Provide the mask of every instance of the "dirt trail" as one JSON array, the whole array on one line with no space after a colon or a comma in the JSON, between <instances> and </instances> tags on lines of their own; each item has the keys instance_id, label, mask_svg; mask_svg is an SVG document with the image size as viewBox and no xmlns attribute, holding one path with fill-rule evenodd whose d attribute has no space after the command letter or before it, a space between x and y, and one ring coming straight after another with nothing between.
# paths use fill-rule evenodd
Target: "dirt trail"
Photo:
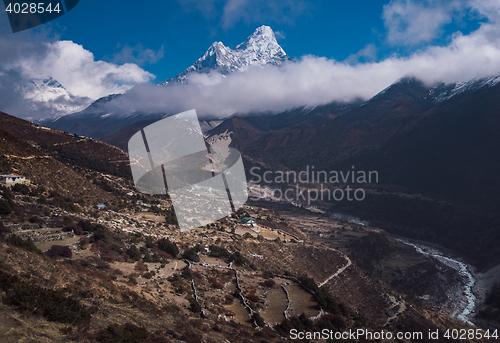
<instances>
[{"instance_id":1,"label":"dirt trail","mask_svg":"<svg viewBox=\"0 0 500 343\"><path fill-rule=\"evenodd\" d=\"M324 281L322 283L318 284L319 289L320 288L326 284L331 280L336 277L340 274L350 266L352 265L352 261L351 260L348 256L344 255L342 256L347 260L347 264L338 270L334 274L329 277Z\"/></svg>"}]
</instances>

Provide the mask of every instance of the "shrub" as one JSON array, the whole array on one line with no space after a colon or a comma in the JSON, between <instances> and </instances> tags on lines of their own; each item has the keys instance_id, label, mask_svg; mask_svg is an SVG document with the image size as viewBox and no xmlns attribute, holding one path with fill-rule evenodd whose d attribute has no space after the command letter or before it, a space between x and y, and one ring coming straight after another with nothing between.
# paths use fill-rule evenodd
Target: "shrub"
<instances>
[{"instance_id":1,"label":"shrub","mask_svg":"<svg viewBox=\"0 0 500 343\"><path fill-rule=\"evenodd\" d=\"M90 232L94 231L94 227L90 221L88 220L84 220L82 219L78 221L78 226L80 226L84 231L88 231Z\"/></svg>"},{"instance_id":2,"label":"shrub","mask_svg":"<svg viewBox=\"0 0 500 343\"><path fill-rule=\"evenodd\" d=\"M265 326L265 323L263 319L260 314L261 313L255 312L254 313L252 316L252 320L253 319L257 326L261 327Z\"/></svg>"},{"instance_id":3,"label":"shrub","mask_svg":"<svg viewBox=\"0 0 500 343\"><path fill-rule=\"evenodd\" d=\"M151 255L147 254L143 257L142 261L143 259L143 262L149 263L153 263L154 261L153 257Z\"/></svg>"},{"instance_id":4,"label":"shrub","mask_svg":"<svg viewBox=\"0 0 500 343\"><path fill-rule=\"evenodd\" d=\"M229 258L231 255L226 248L217 246L218 245L210 245L209 248L210 251L209 255L214 257L218 257Z\"/></svg>"},{"instance_id":5,"label":"shrub","mask_svg":"<svg viewBox=\"0 0 500 343\"><path fill-rule=\"evenodd\" d=\"M27 195L30 191L30 190L28 186L24 184L19 184L19 183L12 186L12 191L14 192L18 192L24 195Z\"/></svg>"},{"instance_id":6,"label":"shrub","mask_svg":"<svg viewBox=\"0 0 500 343\"><path fill-rule=\"evenodd\" d=\"M265 270L267 271L263 271L262 274L264 278L269 279L273 278L274 276L274 275L271 271Z\"/></svg>"},{"instance_id":7,"label":"shrub","mask_svg":"<svg viewBox=\"0 0 500 343\"><path fill-rule=\"evenodd\" d=\"M107 229L103 226L99 224L98 223L95 227L94 235L93 236L95 241L100 240L104 242L109 243L113 240L110 234Z\"/></svg>"},{"instance_id":8,"label":"shrub","mask_svg":"<svg viewBox=\"0 0 500 343\"><path fill-rule=\"evenodd\" d=\"M15 276L0 271L0 287L5 291L5 295L2 300L4 304L20 307L22 309L36 315L40 315L46 318L50 321L75 324L90 320L91 315L90 311L86 308L76 299L66 297L63 290L54 290L42 288L28 283L19 279Z\"/></svg>"},{"instance_id":9,"label":"shrub","mask_svg":"<svg viewBox=\"0 0 500 343\"><path fill-rule=\"evenodd\" d=\"M168 239L163 238L157 241L158 248L164 251L169 254L174 258L178 255L179 251L179 250L175 242L172 242Z\"/></svg>"},{"instance_id":10,"label":"shrub","mask_svg":"<svg viewBox=\"0 0 500 343\"><path fill-rule=\"evenodd\" d=\"M76 224L71 222L71 223L66 224L63 229L64 231L68 232L72 231L77 235L82 235L83 233L83 229L79 226Z\"/></svg>"},{"instance_id":11,"label":"shrub","mask_svg":"<svg viewBox=\"0 0 500 343\"><path fill-rule=\"evenodd\" d=\"M247 297L247 299L255 303L259 302L260 301L260 297L258 295L254 294L249 294Z\"/></svg>"},{"instance_id":12,"label":"shrub","mask_svg":"<svg viewBox=\"0 0 500 343\"><path fill-rule=\"evenodd\" d=\"M187 266L182 269L182 275L184 278L189 280L193 278L193 274L191 270L188 266Z\"/></svg>"},{"instance_id":13,"label":"shrub","mask_svg":"<svg viewBox=\"0 0 500 343\"><path fill-rule=\"evenodd\" d=\"M200 260L195 248L192 248L185 251L184 252L182 256L183 259L186 259L195 262L199 262Z\"/></svg>"},{"instance_id":14,"label":"shrub","mask_svg":"<svg viewBox=\"0 0 500 343\"><path fill-rule=\"evenodd\" d=\"M110 264L105 261L99 261L96 266L98 270L99 269L110 269Z\"/></svg>"},{"instance_id":15,"label":"shrub","mask_svg":"<svg viewBox=\"0 0 500 343\"><path fill-rule=\"evenodd\" d=\"M0 223L0 233L10 233L11 231L11 229L9 227L5 226L3 222L1 220Z\"/></svg>"},{"instance_id":16,"label":"shrub","mask_svg":"<svg viewBox=\"0 0 500 343\"><path fill-rule=\"evenodd\" d=\"M225 295L225 300L227 305L231 305L233 303L234 299L234 297L228 294Z\"/></svg>"},{"instance_id":17,"label":"shrub","mask_svg":"<svg viewBox=\"0 0 500 343\"><path fill-rule=\"evenodd\" d=\"M137 281L136 281L135 277L134 277L131 275L129 275L128 278L129 282L133 285L137 285Z\"/></svg>"},{"instance_id":18,"label":"shrub","mask_svg":"<svg viewBox=\"0 0 500 343\"><path fill-rule=\"evenodd\" d=\"M60 256L69 258L72 257L72 252L70 248L66 246L56 245L52 245L52 247L47 251L47 255L51 257L56 257Z\"/></svg>"},{"instance_id":19,"label":"shrub","mask_svg":"<svg viewBox=\"0 0 500 343\"><path fill-rule=\"evenodd\" d=\"M39 250L30 238L29 237L26 241L17 236L13 234L5 241L10 244L26 250L40 254L41 254L40 248Z\"/></svg>"},{"instance_id":20,"label":"shrub","mask_svg":"<svg viewBox=\"0 0 500 343\"><path fill-rule=\"evenodd\" d=\"M153 241L153 238L150 236L149 235L146 239L145 243L146 247L150 249L154 247L155 245Z\"/></svg>"},{"instance_id":21,"label":"shrub","mask_svg":"<svg viewBox=\"0 0 500 343\"><path fill-rule=\"evenodd\" d=\"M135 245L133 245L126 251L129 256L136 261L138 261L141 259L142 255L140 251L139 251Z\"/></svg>"},{"instance_id":22,"label":"shrub","mask_svg":"<svg viewBox=\"0 0 500 343\"><path fill-rule=\"evenodd\" d=\"M211 286L214 288L219 289L224 289L224 287L221 283L217 282L213 282Z\"/></svg>"},{"instance_id":23,"label":"shrub","mask_svg":"<svg viewBox=\"0 0 500 343\"><path fill-rule=\"evenodd\" d=\"M202 308L201 307L200 305L195 299L191 298L189 300L190 306L189 310L195 313L200 313Z\"/></svg>"},{"instance_id":24,"label":"shrub","mask_svg":"<svg viewBox=\"0 0 500 343\"><path fill-rule=\"evenodd\" d=\"M265 286L272 288L275 284L275 281L271 279L269 279L264 282Z\"/></svg>"},{"instance_id":25,"label":"shrub","mask_svg":"<svg viewBox=\"0 0 500 343\"><path fill-rule=\"evenodd\" d=\"M142 272L147 271L147 267L146 266L142 261L137 261L139 262L136 262L134 269L137 271Z\"/></svg>"},{"instance_id":26,"label":"shrub","mask_svg":"<svg viewBox=\"0 0 500 343\"><path fill-rule=\"evenodd\" d=\"M232 256L232 260L235 264L240 265L244 265L248 263L249 261L238 251L236 251Z\"/></svg>"},{"instance_id":27,"label":"shrub","mask_svg":"<svg viewBox=\"0 0 500 343\"><path fill-rule=\"evenodd\" d=\"M316 300L323 309L333 314L347 314L347 311L343 304L339 304L333 299L325 288L319 288L313 279L307 276L303 275L298 277L298 279L302 286L307 290L313 292Z\"/></svg>"},{"instance_id":28,"label":"shrub","mask_svg":"<svg viewBox=\"0 0 500 343\"><path fill-rule=\"evenodd\" d=\"M12 200L14 199L14 195L12 191L7 187L4 186L0 186L0 191L2 191L3 198L8 200Z\"/></svg>"},{"instance_id":29,"label":"shrub","mask_svg":"<svg viewBox=\"0 0 500 343\"><path fill-rule=\"evenodd\" d=\"M79 241L79 244L81 248L85 248L87 244L88 245L90 243L90 239L87 237L81 237Z\"/></svg>"},{"instance_id":30,"label":"shrub","mask_svg":"<svg viewBox=\"0 0 500 343\"><path fill-rule=\"evenodd\" d=\"M0 214L3 215L7 215L11 213L12 211L11 205L10 204L8 200L4 199L0 199Z\"/></svg>"},{"instance_id":31,"label":"shrub","mask_svg":"<svg viewBox=\"0 0 500 343\"><path fill-rule=\"evenodd\" d=\"M122 325L113 324L104 329L100 330L97 334L97 342L102 343L132 342L168 342L165 340L159 340L158 337L154 337L151 333L148 332L146 328L137 326L131 323L127 323Z\"/></svg>"},{"instance_id":32,"label":"shrub","mask_svg":"<svg viewBox=\"0 0 500 343\"><path fill-rule=\"evenodd\" d=\"M173 209L167 209L165 212L165 219L167 224L169 224L178 225L178 223L175 212Z\"/></svg>"}]
</instances>

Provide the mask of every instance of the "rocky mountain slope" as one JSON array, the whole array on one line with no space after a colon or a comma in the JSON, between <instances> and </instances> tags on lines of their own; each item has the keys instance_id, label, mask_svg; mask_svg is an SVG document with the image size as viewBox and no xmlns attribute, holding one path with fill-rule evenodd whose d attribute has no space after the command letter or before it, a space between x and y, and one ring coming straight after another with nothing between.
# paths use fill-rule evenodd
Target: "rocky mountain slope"
<instances>
[{"instance_id":1,"label":"rocky mountain slope","mask_svg":"<svg viewBox=\"0 0 500 343\"><path fill-rule=\"evenodd\" d=\"M97 185L91 182L80 173L84 171L98 171L116 175L129 176L128 155L116 148L97 141L40 126L0 112L0 121L1 125L0 134L2 138L0 142L2 154L0 156L0 166L3 174L15 173L26 176L30 181L49 192L60 195L72 203L91 204L103 203L116 204L120 201L113 195L104 191Z\"/></svg>"},{"instance_id":2,"label":"rocky mountain slope","mask_svg":"<svg viewBox=\"0 0 500 343\"><path fill-rule=\"evenodd\" d=\"M333 202L329 205L345 211L352 211L366 220L376 221L400 234L437 242L466 254L480 265L499 259L500 252L496 247L500 239L497 228L500 222L497 214L495 197L500 185L496 176L500 171L499 155L500 144L497 132L500 128L498 105L500 86L495 82L496 78L471 81L466 88L452 85L438 92L436 87L428 87L418 80L409 78L399 81L368 101L320 126L297 125L266 131L249 142L238 142L239 137L245 138L247 130L238 131L238 126L233 126L235 130L224 133L225 137L231 137L227 144L238 146L251 162L248 166L261 165L274 170L305 170L308 165L324 171L350 170L353 165L357 170L378 171L379 183L375 185L381 192L368 195L367 202ZM216 129L208 139L215 140L222 134ZM228 122L240 119L231 118L219 127L231 126ZM396 193L406 193L408 197L399 197ZM392 198L382 192L393 194ZM450 239L458 234L459 239ZM257 118L252 118L254 126Z\"/></svg>"}]
</instances>

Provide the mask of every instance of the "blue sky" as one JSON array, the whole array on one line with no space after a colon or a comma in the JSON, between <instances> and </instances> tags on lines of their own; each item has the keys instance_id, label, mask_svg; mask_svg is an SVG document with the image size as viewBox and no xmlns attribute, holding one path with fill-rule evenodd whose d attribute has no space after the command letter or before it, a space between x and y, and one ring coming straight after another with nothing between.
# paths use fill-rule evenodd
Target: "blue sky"
<instances>
[{"instance_id":1,"label":"blue sky","mask_svg":"<svg viewBox=\"0 0 500 343\"><path fill-rule=\"evenodd\" d=\"M428 44L445 44L449 42L449 35L458 30L466 34L477 28L480 20L485 20L467 13L462 17L452 18L451 23L445 23L434 38L421 44L402 45L389 43L383 18L384 6L390 2L380 0L358 1L175 1L117 1L81 0L75 9L52 23L55 31L61 33L61 39L74 41L93 53L98 60L125 62L138 62L148 71L157 76L156 81L161 82L180 73L202 55L214 41L221 41L227 46L233 48L240 43L260 25L270 25L277 34L277 40L290 57L297 58L309 54L342 61L370 45L376 48L369 59L381 59L394 53L405 55ZM143 49L155 54L152 59L128 59L120 52L125 48L129 52L131 47L138 58ZM228 7L232 3L241 3L241 9L229 11ZM262 7L254 13L250 10L253 6Z\"/></svg>"},{"instance_id":2,"label":"blue sky","mask_svg":"<svg viewBox=\"0 0 500 343\"><path fill-rule=\"evenodd\" d=\"M97 98L114 93L127 93L126 103L117 105L121 109L171 112L194 108L208 116L227 116L236 112L275 111L302 105L313 106L330 102L370 98L401 77L414 76L431 85L437 82L455 82L500 74L500 2L496 0L405 0L337 1L317 0L227 0L115 1L80 0L79 4L67 14L47 24L15 34L10 31L6 14L0 15L0 109L25 118L37 118L64 114L67 109L86 105ZM215 40L233 49L262 24L271 26L285 52L298 62L280 67L268 66L221 78L216 74L195 80L185 88L171 87L161 90L152 86L175 76L196 61ZM26 101L23 85L31 80L49 77L58 80L71 94L52 99L36 109Z\"/></svg>"}]
</instances>

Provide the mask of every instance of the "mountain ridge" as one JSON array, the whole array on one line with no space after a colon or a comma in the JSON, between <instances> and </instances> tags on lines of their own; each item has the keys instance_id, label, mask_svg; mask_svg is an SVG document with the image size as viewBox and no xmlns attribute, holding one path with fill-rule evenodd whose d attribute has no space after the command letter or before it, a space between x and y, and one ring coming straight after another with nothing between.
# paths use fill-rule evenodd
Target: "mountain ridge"
<instances>
[{"instance_id":1,"label":"mountain ridge","mask_svg":"<svg viewBox=\"0 0 500 343\"><path fill-rule=\"evenodd\" d=\"M268 26L262 25L255 30L246 40L238 45L234 50L226 46L221 42L214 42L202 56L192 65L175 77L159 84L165 86L171 84L188 82L190 73L207 73L218 72L223 75L227 75L234 72L246 70L248 67L258 65L260 66L269 64L274 65L278 65L290 59L285 52L277 42L273 30Z\"/></svg>"}]
</instances>

